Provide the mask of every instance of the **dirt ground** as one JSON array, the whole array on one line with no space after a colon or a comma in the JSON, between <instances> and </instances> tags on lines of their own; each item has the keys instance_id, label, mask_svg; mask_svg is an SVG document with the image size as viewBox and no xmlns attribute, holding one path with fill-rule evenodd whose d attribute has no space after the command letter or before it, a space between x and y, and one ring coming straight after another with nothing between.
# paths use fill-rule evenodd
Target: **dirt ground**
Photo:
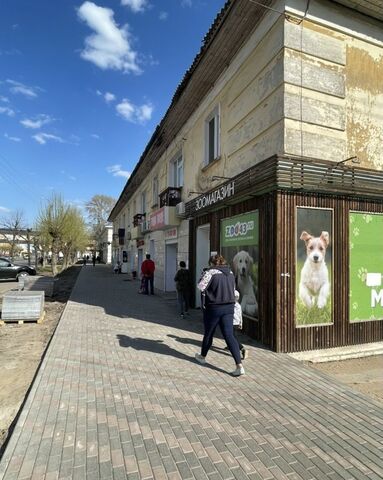
<instances>
[{"instance_id":1,"label":"dirt ground","mask_svg":"<svg viewBox=\"0 0 383 480\"><path fill-rule=\"evenodd\" d=\"M1 370L0 381L0 458L2 451L1 447L7 436L8 430L12 430L12 423L15 418L35 375L43 354L60 318L80 270L81 266L75 265L56 277L55 288L55 296L51 299L45 297L45 316L43 322L39 324L32 322L21 324L8 323L0 326L0 366ZM17 289L17 283L1 283L1 291ZM0 292L0 306L2 297Z\"/></svg>"},{"instance_id":2,"label":"dirt ground","mask_svg":"<svg viewBox=\"0 0 383 480\"><path fill-rule=\"evenodd\" d=\"M332 376L341 382L346 384L355 389L383 403L383 355L376 355L376 356L332 362L310 364L310 366Z\"/></svg>"},{"instance_id":3,"label":"dirt ground","mask_svg":"<svg viewBox=\"0 0 383 480\"><path fill-rule=\"evenodd\" d=\"M0 327L0 366L1 370L0 381L0 458L2 453L2 446L13 427L13 423L24 400L35 375L44 352L57 325L81 267L76 265L67 270L60 275L55 285L55 297L51 300L46 297L45 304L46 315L43 323L7 324ZM375 356L337 362L314 364L309 365L328 374L369 396L383 403L383 356ZM0 305L2 296L6 288L3 283L0 287ZM7 288L12 289L18 288L16 283Z\"/></svg>"}]
</instances>

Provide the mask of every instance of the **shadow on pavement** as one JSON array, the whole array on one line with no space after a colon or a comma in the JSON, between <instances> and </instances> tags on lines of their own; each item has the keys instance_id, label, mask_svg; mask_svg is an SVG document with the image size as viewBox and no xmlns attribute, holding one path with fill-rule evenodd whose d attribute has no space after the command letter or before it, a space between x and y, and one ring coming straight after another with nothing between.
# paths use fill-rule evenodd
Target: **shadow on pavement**
<instances>
[{"instance_id":1,"label":"shadow on pavement","mask_svg":"<svg viewBox=\"0 0 383 480\"><path fill-rule=\"evenodd\" d=\"M163 355L167 355L171 356L197 364L194 358L170 347L161 340L153 340L136 337L131 337L124 334L117 334L117 338L121 347L130 348L140 351L147 351L153 353L157 353ZM227 374L227 371L208 363L201 368L209 368L215 371ZM194 343L200 345L200 342L196 342ZM175 336L167 335L171 337Z\"/></svg>"}]
</instances>

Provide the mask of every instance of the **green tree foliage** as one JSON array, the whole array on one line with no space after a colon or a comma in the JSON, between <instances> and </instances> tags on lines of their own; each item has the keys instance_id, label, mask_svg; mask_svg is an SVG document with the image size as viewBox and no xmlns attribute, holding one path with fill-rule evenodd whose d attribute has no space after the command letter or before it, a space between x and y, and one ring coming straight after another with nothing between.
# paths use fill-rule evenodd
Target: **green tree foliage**
<instances>
[{"instance_id":1,"label":"green tree foliage","mask_svg":"<svg viewBox=\"0 0 383 480\"><path fill-rule=\"evenodd\" d=\"M112 210L116 202L115 198L108 196L99 194L93 196L90 201L86 203L85 207L89 217L90 223L91 234L96 245L96 249L100 250L104 235L105 231L105 225Z\"/></svg>"},{"instance_id":2,"label":"green tree foliage","mask_svg":"<svg viewBox=\"0 0 383 480\"><path fill-rule=\"evenodd\" d=\"M59 252L63 253L63 269L68 267L76 261L77 251L83 251L87 245L89 240L87 233L85 222L79 210L65 203L60 195L53 195L41 209L38 219L36 229L39 233L39 238L44 247L45 252L49 249L52 255L52 274L57 275L57 261Z\"/></svg>"}]
</instances>

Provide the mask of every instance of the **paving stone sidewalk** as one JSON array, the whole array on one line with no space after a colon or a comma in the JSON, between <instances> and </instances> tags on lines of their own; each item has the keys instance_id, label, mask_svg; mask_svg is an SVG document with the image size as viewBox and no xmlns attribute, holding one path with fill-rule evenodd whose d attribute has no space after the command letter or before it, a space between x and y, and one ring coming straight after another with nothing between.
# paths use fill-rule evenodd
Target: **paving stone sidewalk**
<instances>
[{"instance_id":1,"label":"paving stone sidewalk","mask_svg":"<svg viewBox=\"0 0 383 480\"><path fill-rule=\"evenodd\" d=\"M383 405L286 356L259 348L246 337L243 342L249 345L250 356L245 362L247 376L235 378L227 374L235 367L220 338L214 341L215 348L208 354L209 365L201 366L194 361L194 352L199 351L202 335L201 313L196 310L185 320L177 318L174 299L158 295L146 297L138 294L139 281L127 281L124 275L114 275L109 267L98 265L83 268L16 425L0 464L0 480L103 479L168 479L173 480L202 479L305 480L318 479L341 480L377 480L383 478Z\"/></svg>"}]
</instances>

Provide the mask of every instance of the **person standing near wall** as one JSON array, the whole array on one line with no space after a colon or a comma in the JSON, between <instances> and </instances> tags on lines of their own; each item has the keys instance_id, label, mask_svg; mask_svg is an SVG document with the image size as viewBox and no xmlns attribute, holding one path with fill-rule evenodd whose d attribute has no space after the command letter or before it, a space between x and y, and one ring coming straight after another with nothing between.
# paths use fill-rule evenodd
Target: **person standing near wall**
<instances>
[{"instance_id":1,"label":"person standing near wall","mask_svg":"<svg viewBox=\"0 0 383 480\"><path fill-rule=\"evenodd\" d=\"M145 292L144 292L147 296L149 293L149 285L150 287L150 294L154 296L154 277L155 265L154 261L150 259L150 254L146 254L146 260L142 262L141 268L141 272L144 277L145 287Z\"/></svg>"},{"instance_id":2,"label":"person standing near wall","mask_svg":"<svg viewBox=\"0 0 383 480\"><path fill-rule=\"evenodd\" d=\"M209 263L210 268L206 270L198 284L198 288L202 294L202 301L204 324L204 334L201 351L201 354L196 353L195 358L200 364L206 364L206 356L212 344L215 331L217 326L219 325L223 336L236 364L236 368L232 373L233 376L240 376L245 374L244 368L241 362L241 355L238 343L233 333L233 323L235 299L235 279L223 256L219 255L215 255L210 258Z\"/></svg>"},{"instance_id":3,"label":"person standing near wall","mask_svg":"<svg viewBox=\"0 0 383 480\"><path fill-rule=\"evenodd\" d=\"M190 294L191 288L191 278L190 271L186 268L186 264L183 260L179 263L180 269L176 273L174 280L176 285L177 295L177 300L179 309L179 313L182 318L186 313L188 316Z\"/></svg>"}]
</instances>

